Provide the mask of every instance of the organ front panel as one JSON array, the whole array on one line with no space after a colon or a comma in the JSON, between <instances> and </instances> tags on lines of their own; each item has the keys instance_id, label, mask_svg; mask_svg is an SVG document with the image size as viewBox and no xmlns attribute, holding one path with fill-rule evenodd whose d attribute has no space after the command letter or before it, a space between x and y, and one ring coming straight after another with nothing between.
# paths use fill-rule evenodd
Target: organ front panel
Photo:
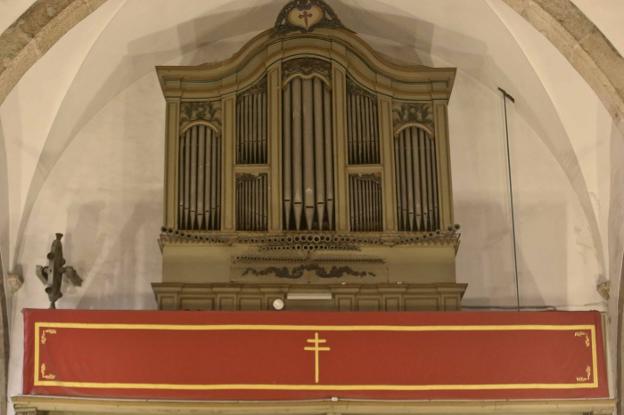
<instances>
[{"instance_id":1,"label":"organ front panel","mask_svg":"<svg viewBox=\"0 0 624 415\"><path fill-rule=\"evenodd\" d=\"M234 111L233 158L235 178L232 183L221 173L222 159L221 107L219 101L203 101L183 102L180 108L181 131L178 147L177 225L180 230L220 231L222 205L221 188L233 183L233 205L222 206L234 216L235 231L268 231L269 209L279 209L282 231L335 231L337 206L344 203L348 208L348 229L357 232L430 232L444 229L439 209L441 194L438 171L442 167L437 155L440 144L435 136L435 126L431 101L393 100L391 122L380 119L379 98L381 94L360 85L348 71L344 90L337 90L332 74L336 62L319 57L284 59L280 66L281 80L280 105L271 107L267 87L267 75L263 73L260 78L236 94ZM383 175L388 175L393 179L395 197L392 202L396 216L395 227L386 226L384 219L384 198ZM270 140L276 140L280 157L270 162L280 164L278 169L269 168ZM334 94L343 95L345 104L345 114L336 115ZM337 193L336 182L339 175L345 175L347 183L346 194ZM281 127L281 134L269 136L268 127L273 117ZM279 174L280 189L269 187L270 174ZM342 165L336 157L337 146L345 148L346 160ZM280 192L280 206L270 206L269 201L276 190ZM383 162L381 154L384 148L392 150L391 163ZM336 135L336 117L344 121L345 133ZM385 129L391 132L389 145L382 145L381 132Z\"/></svg>"}]
</instances>

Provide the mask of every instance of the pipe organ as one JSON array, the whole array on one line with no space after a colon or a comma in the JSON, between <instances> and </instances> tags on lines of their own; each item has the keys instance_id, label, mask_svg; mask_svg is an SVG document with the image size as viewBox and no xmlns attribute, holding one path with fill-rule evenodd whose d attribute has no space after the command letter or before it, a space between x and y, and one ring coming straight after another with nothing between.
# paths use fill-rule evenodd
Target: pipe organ
<instances>
[{"instance_id":1,"label":"pipe organ","mask_svg":"<svg viewBox=\"0 0 624 415\"><path fill-rule=\"evenodd\" d=\"M447 108L456 70L390 63L343 25L331 8L321 0L292 0L281 10L274 27L253 38L232 58L208 65L156 68L167 103L164 223L160 243L163 253L163 282L153 285L160 308L267 309L274 298L284 299L289 292L312 290L332 293L328 303L287 303L290 309L312 308L359 310L457 309L465 286L456 283L454 266L459 237L453 218L448 136Z\"/></svg>"}]
</instances>

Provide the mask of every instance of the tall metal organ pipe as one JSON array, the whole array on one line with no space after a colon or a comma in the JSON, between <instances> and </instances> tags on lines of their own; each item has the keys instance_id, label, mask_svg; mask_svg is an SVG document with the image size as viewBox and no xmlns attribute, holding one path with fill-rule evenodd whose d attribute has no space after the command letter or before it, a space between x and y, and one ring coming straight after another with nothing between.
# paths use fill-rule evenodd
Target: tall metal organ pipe
<instances>
[{"instance_id":1,"label":"tall metal organ pipe","mask_svg":"<svg viewBox=\"0 0 624 415\"><path fill-rule=\"evenodd\" d=\"M295 77L284 86L282 115L283 123L282 141L283 157L283 176L282 180L283 192L283 217L285 230L334 230L334 182L331 91L327 84L321 78L313 76L305 78Z\"/></svg>"},{"instance_id":2,"label":"tall metal organ pipe","mask_svg":"<svg viewBox=\"0 0 624 415\"><path fill-rule=\"evenodd\" d=\"M236 229L243 231L266 231L268 224L268 207L267 203L268 199L267 195L268 185L267 174L251 175L253 174L243 174L236 177Z\"/></svg>"},{"instance_id":3,"label":"tall metal organ pipe","mask_svg":"<svg viewBox=\"0 0 624 415\"><path fill-rule=\"evenodd\" d=\"M435 143L433 139L424 129L413 126L401 130L395 138L395 175L397 214L399 230L404 231L432 231L440 229Z\"/></svg>"},{"instance_id":4,"label":"tall metal organ pipe","mask_svg":"<svg viewBox=\"0 0 624 415\"><path fill-rule=\"evenodd\" d=\"M267 101L266 78L264 78L255 85L249 89L237 95L236 108L236 164L267 164Z\"/></svg>"},{"instance_id":5,"label":"tall metal organ pipe","mask_svg":"<svg viewBox=\"0 0 624 415\"><path fill-rule=\"evenodd\" d=\"M220 137L216 131L205 125L195 125L184 131L179 141L178 180L178 228L188 230L220 230L220 191L219 187L221 171L220 164Z\"/></svg>"},{"instance_id":6,"label":"tall metal organ pipe","mask_svg":"<svg viewBox=\"0 0 624 415\"><path fill-rule=\"evenodd\" d=\"M378 108L376 95L369 92L360 87L352 80L348 78L347 87L347 132L348 162L353 165L362 164L380 164Z\"/></svg>"}]
</instances>

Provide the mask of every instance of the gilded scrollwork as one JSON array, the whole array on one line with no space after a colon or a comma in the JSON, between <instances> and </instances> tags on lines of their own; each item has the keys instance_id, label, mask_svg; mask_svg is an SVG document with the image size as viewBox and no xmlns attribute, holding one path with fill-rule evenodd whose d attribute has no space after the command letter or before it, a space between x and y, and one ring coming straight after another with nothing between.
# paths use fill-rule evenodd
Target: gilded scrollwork
<instances>
[{"instance_id":1,"label":"gilded scrollwork","mask_svg":"<svg viewBox=\"0 0 624 415\"><path fill-rule=\"evenodd\" d=\"M40 369L41 376L43 379L50 380L54 380L56 377L56 375L49 373L47 367L45 363L42 363Z\"/></svg>"},{"instance_id":2,"label":"gilded scrollwork","mask_svg":"<svg viewBox=\"0 0 624 415\"><path fill-rule=\"evenodd\" d=\"M47 340L47 335L51 334L55 334L57 333L56 329L43 329L42 332L40 342L41 340L41 344L46 344Z\"/></svg>"},{"instance_id":3,"label":"gilded scrollwork","mask_svg":"<svg viewBox=\"0 0 624 415\"><path fill-rule=\"evenodd\" d=\"M431 131L433 131L433 113L431 103L413 102L395 102L393 106L393 124L395 132L400 130L404 126L408 124L420 124L426 126Z\"/></svg>"},{"instance_id":4,"label":"gilded scrollwork","mask_svg":"<svg viewBox=\"0 0 624 415\"><path fill-rule=\"evenodd\" d=\"M219 101L194 101L192 102L182 102L180 108L180 122L181 130L184 130L185 126L192 122L201 120L206 121L212 124L216 127L219 128L221 124L221 106Z\"/></svg>"},{"instance_id":5,"label":"gilded scrollwork","mask_svg":"<svg viewBox=\"0 0 624 415\"><path fill-rule=\"evenodd\" d=\"M249 267L241 274L244 276L251 274L255 276L264 276L273 275L279 278L292 279L297 279L304 276L305 271L313 271L318 278L338 278L346 276L365 277L375 277L375 273L367 271L358 271L354 270L349 266L333 266L328 269L318 264L313 263L311 264L304 264L293 267L282 266L284 267L270 266L260 269Z\"/></svg>"},{"instance_id":6,"label":"gilded scrollwork","mask_svg":"<svg viewBox=\"0 0 624 415\"><path fill-rule=\"evenodd\" d=\"M295 75L301 75L305 77L315 74L319 75L329 82L331 78L331 66L330 62L321 59L311 58L296 58L284 62L282 68L282 77L285 82Z\"/></svg>"},{"instance_id":7,"label":"gilded scrollwork","mask_svg":"<svg viewBox=\"0 0 624 415\"><path fill-rule=\"evenodd\" d=\"M589 348L591 344L590 338L587 332L582 331L578 331L574 333L575 337L583 337L586 348Z\"/></svg>"},{"instance_id":8,"label":"gilded scrollwork","mask_svg":"<svg viewBox=\"0 0 624 415\"><path fill-rule=\"evenodd\" d=\"M240 96L249 95L253 95L266 94L267 88L267 81L266 77L264 77L250 87L238 94L239 98Z\"/></svg>"},{"instance_id":9,"label":"gilded scrollwork","mask_svg":"<svg viewBox=\"0 0 624 415\"><path fill-rule=\"evenodd\" d=\"M278 35L285 34L293 31L310 32L318 27L333 28L343 28L342 23L330 6L321 0L293 0L283 7L276 20L274 27L274 33Z\"/></svg>"},{"instance_id":10,"label":"gilded scrollwork","mask_svg":"<svg viewBox=\"0 0 624 415\"><path fill-rule=\"evenodd\" d=\"M588 364L585 369L585 376L576 377L576 381L579 382L589 382L591 379L591 368Z\"/></svg>"},{"instance_id":11,"label":"gilded scrollwork","mask_svg":"<svg viewBox=\"0 0 624 415\"><path fill-rule=\"evenodd\" d=\"M350 78L347 78L347 92L349 95L353 95L364 96L372 98L372 99L376 99L376 95L364 88L359 85Z\"/></svg>"}]
</instances>

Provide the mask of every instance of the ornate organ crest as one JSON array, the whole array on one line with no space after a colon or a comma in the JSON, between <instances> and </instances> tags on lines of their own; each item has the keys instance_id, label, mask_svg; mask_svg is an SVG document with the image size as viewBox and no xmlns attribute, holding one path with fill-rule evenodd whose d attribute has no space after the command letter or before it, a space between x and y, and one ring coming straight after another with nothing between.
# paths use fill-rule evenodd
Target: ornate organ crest
<instances>
[{"instance_id":1,"label":"ornate organ crest","mask_svg":"<svg viewBox=\"0 0 624 415\"><path fill-rule=\"evenodd\" d=\"M274 29L276 33L285 33L296 30L304 32L310 32L316 27L329 27L333 28L344 27L333 10L321 0L294 0L287 4L280 13L276 21Z\"/></svg>"}]
</instances>

